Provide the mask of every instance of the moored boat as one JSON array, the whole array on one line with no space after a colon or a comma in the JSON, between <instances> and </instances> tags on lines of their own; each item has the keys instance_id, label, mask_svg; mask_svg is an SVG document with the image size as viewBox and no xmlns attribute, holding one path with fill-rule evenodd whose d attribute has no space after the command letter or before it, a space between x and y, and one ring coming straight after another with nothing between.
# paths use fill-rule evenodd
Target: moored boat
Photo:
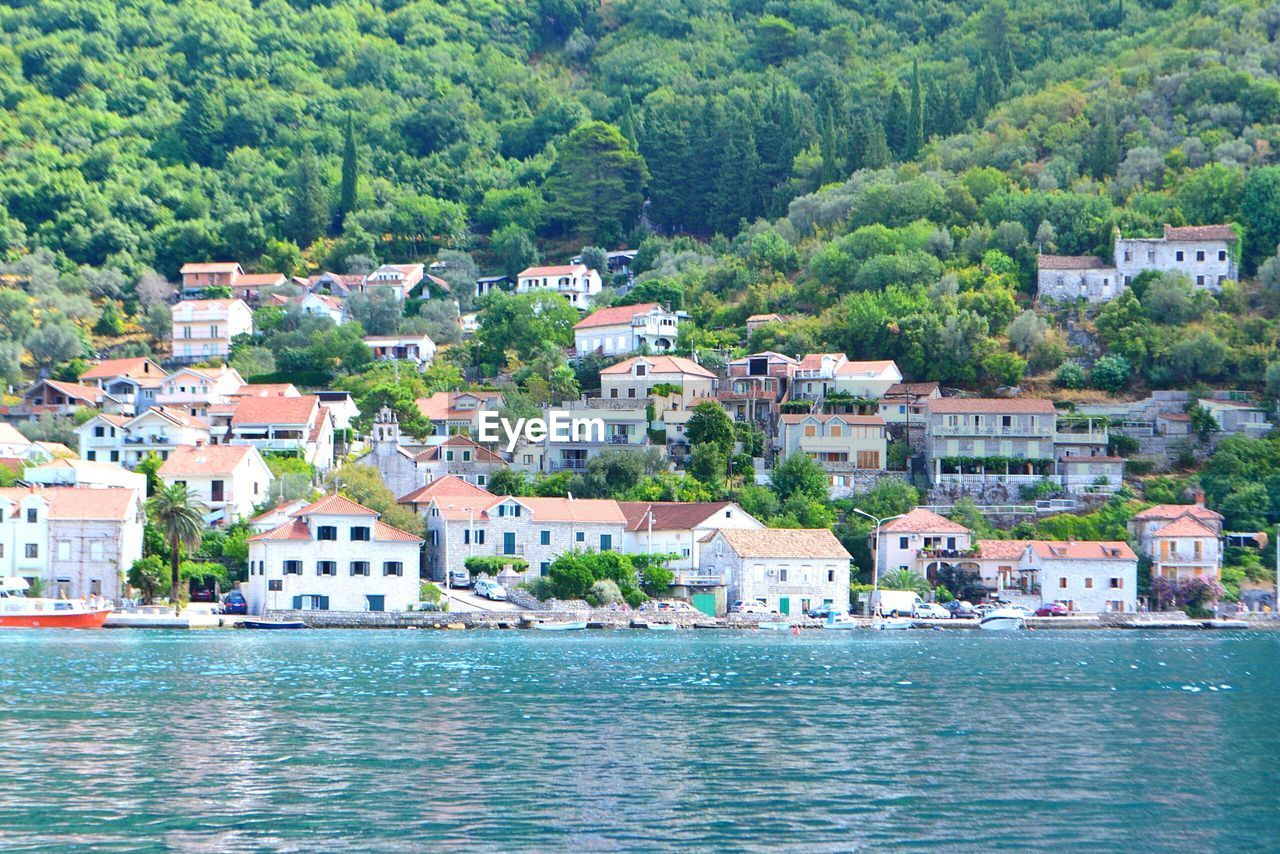
<instances>
[{"instance_id":1,"label":"moored boat","mask_svg":"<svg viewBox=\"0 0 1280 854\"><path fill-rule=\"evenodd\" d=\"M858 627L859 623L846 613L833 613L829 614L827 620L822 624L822 628L828 630L850 630Z\"/></svg>"},{"instance_id":2,"label":"moored boat","mask_svg":"<svg viewBox=\"0 0 1280 854\"><path fill-rule=\"evenodd\" d=\"M264 620L247 618L240 622L240 626L245 629L264 630L285 630L302 629L307 628L306 623L300 620Z\"/></svg>"},{"instance_id":3,"label":"moored boat","mask_svg":"<svg viewBox=\"0 0 1280 854\"><path fill-rule=\"evenodd\" d=\"M982 616L979 621L979 628L988 631L1008 631L1023 628L1025 624L1025 614L1020 610L1012 608L997 608Z\"/></svg>"},{"instance_id":4,"label":"moored boat","mask_svg":"<svg viewBox=\"0 0 1280 854\"><path fill-rule=\"evenodd\" d=\"M791 629L791 623L784 621L765 621L757 624L757 628L765 630L776 631L785 631Z\"/></svg>"},{"instance_id":5,"label":"moored boat","mask_svg":"<svg viewBox=\"0 0 1280 854\"><path fill-rule=\"evenodd\" d=\"M587 629L587 621L563 621L565 622L544 623L542 622L534 623L532 627L537 630L550 631L560 631L583 630Z\"/></svg>"},{"instance_id":6,"label":"moored boat","mask_svg":"<svg viewBox=\"0 0 1280 854\"><path fill-rule=\"evenodd\" d=\"M880 630L907 630L912 628L915 621L910 618L894 618L881 618L874 621L874 628Z\"/></svg>"},{"instance_id":7,"label":"moored boat","mask_svg":"<svg viewBox=\"0 0 1280 854\"><path fill-rule=\"evenodd\" d=\"M23 596L26 585L24 581L20 588L14 584L14 579L7 579L8 583L0 591L0 628L102 628L112 610L110 606L93 604L82 600L66 600Z\"/></svg>"},{"instance_id":8,"label":"moored boat","mask_svg":"<svg viewBox=\"0 0 1280 854\"><path fill-rule=\"evenodd\" d=\"M672 623L650 623L646 625L648 629L654 631L675 631L678 627Z\"/></svg>"}]
</instances>

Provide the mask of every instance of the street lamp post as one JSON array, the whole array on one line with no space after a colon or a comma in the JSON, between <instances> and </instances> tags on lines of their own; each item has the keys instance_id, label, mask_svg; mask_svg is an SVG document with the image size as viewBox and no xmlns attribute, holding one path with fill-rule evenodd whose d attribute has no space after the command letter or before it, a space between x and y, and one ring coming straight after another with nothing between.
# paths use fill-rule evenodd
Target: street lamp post
<instances>
[{"instance_id":1,"label":"street lamp post","mask_svg":"<svg viewBox=\"0 0 1280 854\"><path fill-rule=\"evenodd\" d=\"M875 603L878 599L878 559L880 535L880 529L884 523L901 517L906 514L897 514L886 517L880 518L855 507L852 511L869 519L874 523L875 541L872 552L873 560L873 589L871 602Z\"/></svg>"}]
</instances>

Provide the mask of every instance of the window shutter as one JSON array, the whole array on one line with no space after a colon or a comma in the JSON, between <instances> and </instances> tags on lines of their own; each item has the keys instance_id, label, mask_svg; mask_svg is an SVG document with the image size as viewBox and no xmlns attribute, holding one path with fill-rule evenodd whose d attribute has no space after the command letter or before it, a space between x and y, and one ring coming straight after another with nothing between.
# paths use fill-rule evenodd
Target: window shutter
<instances>
[{"instance_id":1,"label":"window shutter","mask_svg":"<svg viewBox=\"0 0 1280 854\"><path fill-rule=\"evenodd\" d=\"M293 596L293 605L292 603L293 610L301 610L302 606L302 596Z\"/></svg>"},{"instance_id":2,"label":"window shutter","mask_svg":"<svg viewBox=\"0 0 1280 854\"><path fill-rule=\"evenodd\" d=\"M319 610L329 610L329 596L319 596Z\"/></svg>"}]
</instances>

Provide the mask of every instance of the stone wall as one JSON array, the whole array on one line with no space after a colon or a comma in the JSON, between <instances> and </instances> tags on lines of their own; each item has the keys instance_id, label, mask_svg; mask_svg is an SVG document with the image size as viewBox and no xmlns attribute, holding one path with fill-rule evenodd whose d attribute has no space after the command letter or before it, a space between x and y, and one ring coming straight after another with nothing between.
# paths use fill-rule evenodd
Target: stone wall
<instances>
[{"instance_id":1,"label":"stone wall","mask_svg":"<svg viewBox=\"0 0 1280 854\"><path fill-rule=\"evenodd\" d=\"M881 481L893 479L909 481L910 477L908 472L904 471L874 470L860 470L853 469L846 471L834 471L829 474L845 479L843 485L830 485L829 494L832 499L848 498L856 494L865 493Z\"/></svg>"}]
</instances>

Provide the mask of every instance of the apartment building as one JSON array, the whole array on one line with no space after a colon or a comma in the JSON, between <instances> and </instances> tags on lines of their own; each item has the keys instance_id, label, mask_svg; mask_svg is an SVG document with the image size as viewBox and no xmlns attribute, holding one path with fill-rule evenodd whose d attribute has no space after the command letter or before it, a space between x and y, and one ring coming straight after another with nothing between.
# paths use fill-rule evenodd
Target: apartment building
<instances>
[{"instance_id":1,"label":"apartment building","mask_svg":"<svg viewBox=\"0 0 1280 854\"><path fill-rule=\"evenodd\" d=\"M241 299L209 299L204 300L183 300L172 307L172 333L173 361L181 363L195 363L228 358L233 337L253 332L252 309Z\"/></svg>"},{"instance_id":2,"label":"apartment building","mask_svg":"<svg viewBox=\"0 0 1280 854\"><path fill-rule=\"evenodd\" d=\"M188 415L202 419L208 419L210 406L229 403L245 384L244 379L235 368L225 365L210 367L183 367L164 377L157 391L155 401L157 405L185 411Z\"/></svg>"},{"instance_id":3,"label":"apartment building","mask_svg":"<svg viewBox=\"0 0 1280 854\"><path fill-rule=\"evenodd\" d=\"M580 264L555 266L539 266L527 268L517 275L516 292L521 294L538 291L547 291L561 294L576 308L583 310L589 309L593 297L602 291L602 282L599 273Z\"/></svg>"},{"instance_id":4,"label":"apartment building","mask_svg":"<svg viewBox=\"0 0 1280 854\"><path fill-rule=\"evenodd\" d=\"M87 421L78 430L80 455L83 460L118 463L128 469L134 469L139 462L154 454L164 461L176 447L206 445L210 444L210 432L207 423L182 411L162 406L154 406L133 417L101 413Z\"/></svg>"},{"instance_id":5,"label":"apartment building","mask_svg":"<svg viewBox=\"0 0 1280 854\"><path fill-rule=\"evenodd\" d=\"M241 395L231 418L229 445L251 445L261 452L293 454L322 471L331 469L334 459L334 427L329 411L314 394L294 397Z\"/></svg>"},{"instance_id":6,"label":"apartment building","mask_svg":"<svg viewBox=\"0 0 1280 854\"><path fill-rule=\"evenodd\" d=\"M713 397L717 386L717 375L690 359L676 356L659 355L655 356L636 356L605 368L600 372L601 386L601 397L611 399L638 399L652 396L656 386L672 386L681 389L680 396L683 404L687 409L704 398Z\"/></svg>"},{"instance_id":7,"label":"apartment building","mask_svg":"<svg viewBox=\"0 0 1280 854\"><path fill-rule=\"evenodd\" d=\"M574 325L575 351L579 357L590 354L609 356L625 355L643 350L662 353L672 349L676 344L681 313L667 310L655 302L634 305L616 306L596 311Z\"/></svg>"}]
</instances>

